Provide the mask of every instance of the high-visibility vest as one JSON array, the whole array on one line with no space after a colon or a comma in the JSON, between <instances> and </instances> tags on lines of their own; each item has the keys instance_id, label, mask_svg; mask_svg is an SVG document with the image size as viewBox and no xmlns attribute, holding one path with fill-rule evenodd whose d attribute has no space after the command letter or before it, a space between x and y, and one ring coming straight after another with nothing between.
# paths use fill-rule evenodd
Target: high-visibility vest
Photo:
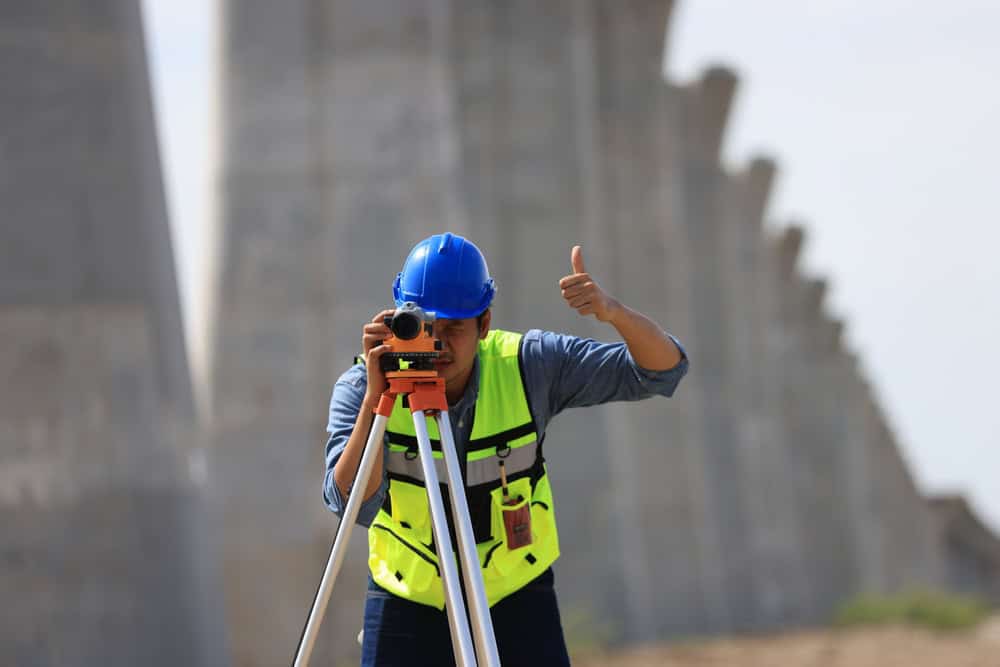
<instances>
[{"instance_id":1,"label":"high-visibility vest","mask_svg":"<svg viewBox=\"0 0 1000 667\"><path fill-rule=\"evenodd\" d=\"M480 379L472 432L462 461L465 471L465 487L488 601L491 606L537 577L558 558L559 548L550 484L522 379L519 350L522 334L494 330L479 342ZM388 493L369 530L369 566L374 580L388 591L415 602L444 609L445 598L421 464L417 456L417 445L411 412L403 406L399 396L387 426L388 446L384 459L388 480ZM527 505L531 512L531 543L517 548L508 547L503 512L516 510ZM437 426L433 419L427 422L445 506L451 523L444 465ZM508 484L507 502L518 498L516 504L505 504L499 468L503 460Z\"/></svg>"}]
</instances>

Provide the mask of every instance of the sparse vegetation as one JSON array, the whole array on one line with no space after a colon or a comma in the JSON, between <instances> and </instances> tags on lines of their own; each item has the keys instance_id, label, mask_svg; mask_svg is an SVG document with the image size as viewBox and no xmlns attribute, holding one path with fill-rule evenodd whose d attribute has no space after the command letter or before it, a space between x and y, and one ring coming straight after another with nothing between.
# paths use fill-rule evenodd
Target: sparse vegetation
<instances>
[{"instance_id":1,"label":"sparse vegetation","mask_svg":"<svg viewBox=\"0 0 1000 667\"><path fill-rule=\"evenodd\" d=\"M957 630L970 628L978 624L990 614L989 606L980 600L972 597L931 591L913 591L892 596L878 595L859 595L845 602L837 611L834 621L837 626L852 626L878 624L910 624L937 630Z\"/></svg>"},{"instance_id":2,"label":"sparse vegetation","mask_svg":"<svg viewBox=\"0 0 1000 667\"><path fill-rule=\"evenodd\" d=\"M612 619L602 618L588 610L575 608L563 612L562 625L567 646L574 659L585 656L600 654L607 650L620 630Z\"/></svg>"}]
</instances>

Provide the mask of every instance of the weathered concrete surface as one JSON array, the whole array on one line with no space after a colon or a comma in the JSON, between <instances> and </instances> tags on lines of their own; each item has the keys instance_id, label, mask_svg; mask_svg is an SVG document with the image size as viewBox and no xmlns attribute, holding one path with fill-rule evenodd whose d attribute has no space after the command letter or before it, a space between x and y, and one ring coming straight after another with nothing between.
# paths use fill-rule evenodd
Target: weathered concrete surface
<instances>
[{"instance_id":1,"label":"weathered concrete surface","mask_svg":"<svg viewBox=\"0 0 1000 667\"><path fill-rule=\"evenodd\" d=\"M282 7L230 2L227 12L223 218L214 361L215 466L226 511L231 620L239 664L270 664L292 649L335 524L319 505L323 418L330 385L357 350L359 325L389 300L389 284L407 250L421 237L447 229L467 236L483 248L499 286L493 324L515 330L538 327L609 338L611 330L579 319L560 299L556 282L569 271L569 248L582 241L587 268L611 291L681 336L695 362L676 399L572 413L555 421L545 444L556 491L563 556L556 568L566 617L623 641L821 622L846 594L933 578L936 545L894 441L868 400L839 330L822 309L823 284L802 276L795 266L802 233L793 231L775 246L760 228L775 167L765 159L728 173L718 159L737 78L723 67L686 86L663 83L660 72L663 32L673 3L656 0L511 2L301 0ZM363 571L363 545L357 544L333 605L325 657L350 655L360 612L360 588Z\"/></svg>"},{"instance_id":2,"label":"weathered concrete surface","mask_svg":"<svg viewBox=\"0 0 1000 667\"><path fill-rule=\"evenodd\" d=\"M818 477L825 473L817 467L817 450L825 445L816 432L815 416L810 406L819 398L811 379L806 348L804 314L808 309L804 307L806 286L796 270L804 236L801 227L791 227L780 237L775 248L777 254L779 307L778 314L779 329L776 350L782 364L782 372L779 377L781 416L787 441L786 480L797 508L796 529L801 540L802 552L808 575L802 589L793 622L803 624L821 622L829 612L822 590L824 586L822 579L829 570L829 564L821 566L829 556L830 545L827 540L828 520L818 496L819 492L815 487Z\"/></svg>"},{"instance_id":3,"label":"weathered concrete surface","mask_svg":"<svg viewBox=\"0 0 1000 667\"><path fill-rule=\"evenodd\" d=\"M817 548L813 567L823 574L816 582L819 619L825 620L838 603L842 602L852 588L853 548L843 492L846 487L844 451L843 413L835 403L839 387L830 368L836 363L840 334L831 329L824 304L828 288L827 281L820 279L807 279L797 286L800 300L801 350L803 361L800 394L809 398L808 402L801 406L808 419L804 434L807 439L802 443L812 474L809 499L813 510L811 518L813 529L810 542Z\"/></svg>"},{"instance_id":4,"label":"weathered concrete surface","mask_svg":"<svg viewBox=\"0 0 1000 667\"><path fill-rule=\"evenodd\" d=\"M870 464L869 452L872 442L867 424L870 397L869 388L863 377L858 357L846 347L841 339L839 355L832 366L831 371L840 390L835 398L843 423L842 453L844 469L843 499L847 516L853 552L852 593L863 592L874 593L888 590L884 545L882 537L883 527L876 519L878 472Z\"/></svg>"},{"instance_id":5,"label":"weathered concrete surface","mask_svg":"<svg viewBox=\"0 0 1000 667\"><path fill-rule=\"evenodd\" d=\"M597 237L587 235L584 171L593 163L593 137L584 129L593 124L593 69L589 48L580 45L593 39L588 3L561 1L540 6L530 2L466 2L454 4L453 38L457 109L461 136L462 190L471 238L484 249L499 290L493 309L493 326L523 331L533 327L608 337L609 331L591 328L562 301L557 281L570 272L570 246L582 242L586 261L599 275L606 262ZM621 622L607 623L606 609L621 610L623 583L616 518L621 490L609 482L605 427L594 411L575 411L557 418L548 429L544 448L553 484L563 557L556 563L557 588L570 632L599 630L613 635L621 631ZM607 549L592 549L595 538L607 544ZM581 581L593 582L588 586L573 585Z\"/></svg>"},{"instance_id":6,"label":"weathered concrete surface","mask_svg":"<svg viewBox=\"0 0 1000 667\"><path fill-rule=\"evenodd\" d=\"M735 438L747 495L743 500L748 514L754 612L741 626L758 631L783 626L796 621L806 584L805 566L797 505L790 479L789 450L792 444L781 422L780 375L785 372L785 361L775 339L775 329L781 328L780 305L781 291L776 281L778 264L765 237L762 224L776 166L770 160L759 158L730 176L723 185L726 205L722 221L719 269L724 273L724 307L731 319L726 331L731 366L730 399L736 418Z\"/></svg>"},{"instance_id":7,"label":"weathered concrete surface","mask_svg":"<svg viewBox=\"0 0 1000 667\"><path fill-rule=\"evenodd\" d=\"M457 150L449 61L449 10L439 2L302 2L279 5L232 3L227 8L225 118L230 128L224 147L221 281L214 336L214 461L226 517L226 564L230 615L236 664L275 665L291 656L323 567L337 519L323 508L321 494L326 409L333 383L359 350L361 326L391 302L391 282L413 242L437 230L466 231L455 185ZM330 604L316 660L356 659L366 568L366 535L359 530Z\"/></svg>"},{"instance_id":8,"label":"weathered concrete surface","mask_svg":"<svg viewBox=\"0 0 1000 667\"><path fill-rule=\"evenodd\" d=\"M671 400L669 414L663 416L661 442L665 447L682 449L662 470L669 478L668 496L673 497L675 510L661 526L652 528L663 536L658 552L668 559L676 553L694 555L695 563L683 563L658 604L663 617L672 619L673 626L662 627L659 636L703 635L725 625L729 614L722 575L721 528L717 520L717 499L710 487L709 455L705 447L704 401L708 399L701 374L696 369L686 377L679 392ZM669 82L665 87L660 120L652 135L662 160L655 168L657 173L658 220L662 228L665 250L660 274L653 274L653 285L660 279L661 309L651 311L667 329L679 337L691 358L692 368L697 369L703 352L695 341L697 325L692 315L696 308L696 275L700 262L691 245L688 212L688 192L684 185L686 145L683 139L684 90ZM679 489L686 491L685 502L677 500Z\"/></svg>"},{"instance_id":9,"label":"weathered concrete surface","mask_svg":"<svg viewBox=\"0 0 1000 667\"><path fill-rule=\"evenodd\" d=\"M599 197L592 214L600 226L600 244L609 260L604 274L609 291L683 337L691 306L690 247L682 232L686 193L678 176L683 172L684 145L677 130L683 121L682 92L662 80L663 37L673 3L641 1L623 3L595 2L592 20L597 27L593 49L596 81L594 133L599 151L593 160ZM624 639L632 641L705 633L719 613L720 589L714 578L715 524L707 508L697 400L701 394L685 382L676 399L609 405L600 411L607 419L612 480L618 495L619 552L624 572Z\"/></svg>"},{"instance_id":10,"label":"weathered concrete surface","mask_svg":"<svg viewBox=\"0 0 1000 667\"><path fill-rule=\"evenodd\" d=\"M743 474L739 451L736 404L731 393L733 368L727 331L734 323L732 314L726 310L726 272L722 264L725 211L725 174L719 162L719 151L736 82L734 73L720 68L705 71L700 80L686 86L682 97L681 120L676 130L685 142L680 180L684 199L684 244L695 262L690 278L691 300L689 349L699 365L691 388L698 393L701 445L705 457L704 482L717 538L715 560L711 569L720 580L716 587L722 594L713 616L713 627L726 632L745 626L754 615L754 601L747 480Z\"/></svg>"},{"instance_id":11,"label":"weathered concrete surface","mask_svg":"<svg viewBox=\"0 0 1000 667\"><path fill-rule=\"evenodd\" d=\"M949 587L954 590L986 600L995 605L1000 603L1000 540L976 515L964 497L956 495L934 496L927 499L933 515L938 538L944 545L944 576Z\"/></svg>"},{"instance_id":12,"label":"weathered concrete surface","mask_svg":"<svg viewBox=\"0 0 1000 667\"><path fill-rule=\"evenodd\" d=\"M923 587L936 587L945 583L944 576L942 546L937 540L934 522L929 508L917 489L893 433L879 404L873 401L869 405L868 429L872 442L869 452L871 468L878 473L878 482L875 495L876 515L881 522L882 531L885 583L890 592Z\"/></svg>"},{"instance_id":13,"label":"weathered concrete surface","mask_svg":"<svg viewBox=\"0 0 1000 667\"><path fill-rule=\"evenodd\" d=\"M227 627L234 666L290 663L318 581L335 524L321 504L324 411L330 376L326 339L330 298L325 259L326 222L318 98L320 85L308 49L319 19L308 2L274 4L226 2L222 17L222 128L217 273L209 343L211 456L210 465L215 506L220 516ZM344 577L335 593L358 605L360 574ZM342 627L335 599L327 629ZM327 660L323 634L314 659Z\"/></svg>"},{"instance_id":14,"label":"weathered concrete surface","mask_svg":"<svg viewBox=\"0 0 1000 667\"><path fill-rule=\"evenodd\" d=\"M782 317L789 337L785 352L785 424L798 448L789 452L794 469L793 478L804 521L801 531L812 576L808 604L803 616L809 622L823 621L837 603L857 592L892 592L915 586L942 586L940 546L930 537L934 529L895 442L853 356L843 348L841 322L831 321L822 311L825 282L800 278L794 266L802 240L802 232L795 227L785 234L779 250L779 263L784 278L785 304Z\"/></svg>"},{"instance_id":15,"label":"weathered concrete surface","mask_svg":"<svg viewBox=\"0 0 1000 667\"><path fill-rule=\"evenodd\" d=\"M208 562L210 550L197 467L199 452L156 140L138 2L124 0L54 6L6 2L0 9L0 77L5 103L0 119L0 198L4 203L4 221L0 229L0 380L5 391L0 406L0 599L0 663L15 665L224 665L221 628L213 615L219 610Z\"/></svg>"}]
</instances>

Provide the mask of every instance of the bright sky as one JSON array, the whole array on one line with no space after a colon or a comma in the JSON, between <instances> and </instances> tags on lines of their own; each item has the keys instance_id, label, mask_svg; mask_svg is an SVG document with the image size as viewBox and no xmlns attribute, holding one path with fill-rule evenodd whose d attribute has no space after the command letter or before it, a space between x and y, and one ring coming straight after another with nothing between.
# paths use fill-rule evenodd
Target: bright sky
<instances>
[{"instance_id":1,"label":"bright sky","mask_svg":"<svg viewBox=\"0 0 1000 667\"><path fill-rule=\"evenodd\" d=\"M926 491L962 491L1000 533L1000 391L1000 357L992 347L1000 340L1000 260L1000 202L996 163L1000 150L1000 39L1000 4L992 0L956 0L947 3L918 0L758 0L741 4L725 0L679 1L669 33L668 70L672 79L691 80L708 63L723 63L739 71L741 84L725 145L725 161L736 167L758 152L776 158L781 168L770 210L773 221L799 220L807 228L806 269L831 281L830 310L847 321L849 342L858 352L882 400L919 484ZM195 287L203 282L213 145L216 10L205 0L144 0L169 205L190 332L195 330L202 305Z\"/></svg>"}]
</instances>

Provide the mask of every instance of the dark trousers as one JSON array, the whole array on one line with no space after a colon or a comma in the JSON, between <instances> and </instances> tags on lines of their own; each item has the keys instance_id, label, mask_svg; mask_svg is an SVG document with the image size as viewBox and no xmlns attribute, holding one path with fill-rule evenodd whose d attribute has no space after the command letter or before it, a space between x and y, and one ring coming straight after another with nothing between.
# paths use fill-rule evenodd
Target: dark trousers
<instances>
[{"instance_id":1,"label":"dark trousers","mask_svg":"<svg viewBox=\"0 0 1000 667\"><path fill-rule=\"evenodd\" d=\"M455 661L446 613L433 607L414 603L394 595L379 586L370 577L365 608L361 667L427 666L438 667L454 665ZM537 666L554 667L569 666L569 659L563 635L553 583L554 578L551 568L524 587L491 607L491 615L501 663L504 667Z\"/></svg>"}]
</instances>

